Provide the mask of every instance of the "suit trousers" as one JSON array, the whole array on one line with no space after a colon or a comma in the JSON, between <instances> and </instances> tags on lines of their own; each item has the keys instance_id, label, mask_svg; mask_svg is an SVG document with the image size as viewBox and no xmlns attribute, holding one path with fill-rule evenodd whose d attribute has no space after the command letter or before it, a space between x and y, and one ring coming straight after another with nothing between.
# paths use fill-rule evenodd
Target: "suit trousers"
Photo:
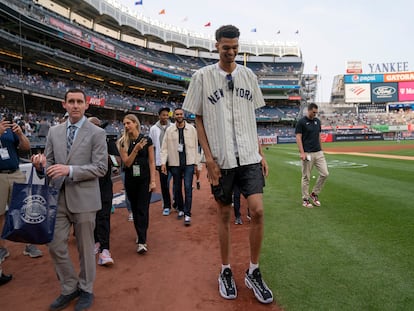
<instances>
[{"instance_id":1,"label":"suit trousers","mask_svg":"<svg viewBox=\"0 0 414 311\"><path fill-rule=\"evenodd\" d=\"M78 288L89 293L93 293L93 286L96 274L96 265L94 251L94 232L96 215L96 211L81 213L71 213L67 207L65 196L65 190L62 189L59 196L58 207L55 227L54 238L49 244L49 252L54 263L58 279L61 285L61 294L66 295L72 293ZM79 253L80 271L78 275L71 260L69 252L68 243L70 235L70 231L72 223Z\"/></svg>"}]
</instances>

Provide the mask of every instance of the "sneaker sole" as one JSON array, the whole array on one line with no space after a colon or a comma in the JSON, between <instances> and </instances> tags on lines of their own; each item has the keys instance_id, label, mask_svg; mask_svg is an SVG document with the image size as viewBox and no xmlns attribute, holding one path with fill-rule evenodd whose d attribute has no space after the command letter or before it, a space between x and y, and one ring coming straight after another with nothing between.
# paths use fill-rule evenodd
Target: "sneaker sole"
<instances>
[{"instance_id":1,"label":"sneaker sole","mask_svg":"<svg viewBox=\"0 0 414 311\"><path fill-rule=\"evenodd\" d=\"M103 266L111 266L115 263L113 261L109 261L107 262L98 262L98 265Z\"/></svg>"},{"instance_id":2,"label":"sneaker sole","mask_svg":"<svg viewBox=\"0 0 414 311\"><path fill-rule=\"evenodd\" d=\"M23 250L23 255L28 256L32 257L30 258L36 258L41 257L44 255L42 254L34 255L28 252L24 251Z\"/></svg>"},{"instance_id":3,"label":"sneaker sole","mask_svg":"<svg viewBox=\"0 0 414 311\"><path fill-rule=\"evenodd\" d=\"M270 298L266 300L264 300L262 296L256 292L256 291L255 287L251 284L249 279L246 276L245 279L245 283L246 287L252 290L255 296L258 301L264 304L268 304L272 302L273 302L273 297ZM271 293L270 289L269 290ZM272 294L273 296L273 293Z\"/></svg>"}]
</instances>

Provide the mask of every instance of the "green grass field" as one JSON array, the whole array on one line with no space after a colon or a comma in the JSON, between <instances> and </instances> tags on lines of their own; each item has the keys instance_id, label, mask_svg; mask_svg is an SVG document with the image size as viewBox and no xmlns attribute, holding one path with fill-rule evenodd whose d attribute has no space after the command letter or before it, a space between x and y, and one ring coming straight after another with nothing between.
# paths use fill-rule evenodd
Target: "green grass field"
<instances>
[{"instance_id":1,"label":"green grass field","mask_svg":"<svg viewBox=\"0 0 414 311\"><path fill-rule=\"evenodd\" d=\"M300 187L301 171L296 144L270 146L265 152L270 169L264 196L265 204L265 237L261 260L261 265L266 281L273 290L277 303L287 311L310 310L414 310L414 206L413 201L414 161L387 159L345 155L326 155L329 167L330 175L320 196L322 206L311 209L302 208ZM368 142L372 144L396 144L396 142ZM406 151L401 155L414 155L413 150ZM336 146L332 143L324 146L331 148ZM339 143L341 144L357 145L361 143ZM390 154L402 154L395 151ZM316 179L312 179L311 187Z\"/></svg>"}]
</instances>

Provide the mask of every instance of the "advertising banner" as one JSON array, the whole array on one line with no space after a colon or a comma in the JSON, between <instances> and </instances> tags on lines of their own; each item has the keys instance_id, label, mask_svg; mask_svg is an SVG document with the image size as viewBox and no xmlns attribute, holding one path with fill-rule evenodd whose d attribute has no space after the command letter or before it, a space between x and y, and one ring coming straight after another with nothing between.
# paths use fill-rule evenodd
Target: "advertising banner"
<instances>
[{"instance_id":1,"label":"advertising banner","mask_svg":"<svg viewBox=\"0 0 414 311\"><path fill-rule=\"evenodd\" d=\"M371 97L370 84L368 83L362 83L360 84L345 84L345 102L348 103L367 103L371 102Z\"/></svg>"},{"instance_id":2,"label":"advertising banner","mask_svg":"<svg viewBox=\"0 0 414 311\"><path fill-rule=\"evenodd\" d=\"M86 41L68 34L62 33L59 35L66 40L78 45L81 46L88 48L91 48L91 43L90 43Z\"/></svg>"},{"instance_id":3,"label":"advertising banner","mask_svg":"<svg viewBox=\"0 0 414 311\"><path fill-rule=\"evenodd\" d=\"M373 83L371 86L371 92L372 102L376 103L389 102L394 102L398 101L398 83Z\"/></svg>"},{"instance_id":4,"label":"advertising banner","mask_svg":"<svg viewBox=\"0 0 414 311\"><path fill-rule=\"evenodd\" d=\"M133 66L136 67L136 62L135 60L128 57L127 57L120 55L119 56L118 60L122 62Z\"/></svg>"},{"instance_id":5,"label":"advertising banner","mask_svg":"<svg viewBox=\"0 0 414 311\"><path fill-rule=\"evenodd\" d=\"M93 48L96 52L101 54L104 55L105 55L112 58L116 58L116 53L113 52L109 50L104 49L98 46L94 46L94 48Z\"/></svg>"},{"instance_id":6,"label":"advertising banner","mask_svg":"<svg viewBox=\"0 0 414 311\"><path fill-rule=\"evenodd\" d=\"M87 103L90 105L104 107L105 105L105 98L100 98L88 96L86 98Z\"/></svg>"},{"instance_id":7,"label":"advertising banner","mask_svg":"<svg viewBox=\"0 0 414 311\"><path fill-rule=\"evenodd\" d=\"M384 82L384 75L382 74L355 74L353 75L344 75L344 83L377 83Z\"/></svg>"},{"instance_id":8,"label":"advertising banner","mask_svg":"<svg viewBox=\"0 0 414 311\"><path fill-rule=\"evenodd\" d=\"M262 145L270 145L277 144L277 140L276 136L259 136L259 143Z\"/></svg>"},{"instance_id":9,"label":"advertising banner","mask_svg":"<svg viewBox=\"0 0 414 311\"><path fill-rule=\"evenodd\" d=\"M50 17L49 20L50 25L51 25L65 32L76 36L80 38L82 38L82 32L81 30L71 26L56 19L52 17Z\"/></svg>"},{"instance_id":10,"label":"advertising banner","mask_svg":"<svg viewBox=\"0 0 414 311\"><path fill-rule=\"evenodd\" d=\"M362 73L362 61L347 61L346 70L347 73Z\"/></svg>"},{"instance_id":11,"label":"advertising banner","mask_svg":"<svg viewBox=\"0 0 414 311\"><path fill-rule=\"evenodd\" d=\"M365 141L380 140L384 140L384 137L382 133L367 133L365 134L338 134L334 135L334 141Z\"/></svg>"},{"instance_id":12,"label":"advertising banner","mask_svg":"<svg viewBox=\"0 0 414 311\"><path fill-rule=\"evenodd\" d=\"M296 137L294 136L277 136L277 144L294 143L296 143Z\"/></svg>"},{"instance_id":13,"label":"advertising banner","mask_svg":"<svg viewBox=\"0 0 414 311\"><path fill-rule=\"evenodd\" d=\"M321 133L321 135L320 136L323 143L329 142L333 142L333 137L334 137L332 133Z\"/></svg>"},{"instance_id":14,"label":"advertising banner","mask_svg":"<svg viewBox=\"0 0 414 311\"><path fill-rule=\"evenodd\" d=\"M398 83L399 91L399 101L407 101L414 100L414 82L400 82Z\"/></svg>"},{"instance_id":15,"label":"advertising banner","mask_svg":"<svg viewBox=\"0 0 414 311\"><path fill-rule=\"evenodd\" d=\"M153 69L152 71L152 68L142 64L138 63L137 64L137 68L141 69L142 70L147 72L152 73Z\"/></svg>"},{"instance_id":16,"label":"advertising banner","mask_svg":"<svg viewBox=\"0 0 414 311\"><path fill-rule=\"evenodd\" d=\"M401 73L388 74L384 74L384 82L395 82L410 81L414 81L414 72L399 72Z\"/></svg>"},{"instance_id":17,"label":"advertising banner","mask_svg":"<svg viewBox=\"0 0 414 311\"><path fill-rule=\"evenodd\" d=\"M404 125L390 125L389 127L389 131L395 132L404 131L408 131L408 125L406 124Z\"/></svg>"}]
</instances>

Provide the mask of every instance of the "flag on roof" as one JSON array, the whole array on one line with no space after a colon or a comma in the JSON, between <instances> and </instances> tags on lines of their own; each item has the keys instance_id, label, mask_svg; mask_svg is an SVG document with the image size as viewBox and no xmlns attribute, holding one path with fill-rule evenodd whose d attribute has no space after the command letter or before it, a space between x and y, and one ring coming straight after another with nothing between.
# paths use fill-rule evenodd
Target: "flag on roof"
<instances>
[{"instance_id":1,"label":"flag on roof","mask_svg":"<svg viewBox=\"0 0 414 311\"><path fill-rule=\"evenodd\" d=\"M257 32L257 30L258 29L255 28L251 29L251 32Z\"/></svg>"},{"instance_id":2,"label":"flag on roof","mask_svg":"<svg viewBox=\"0 0 414 311\"><path fill-rule=\"evenodd\" d=\"M277 34L280 34L282 32L279 30L278 29Z\"/></svg>"},{"instance_id":3,"label":"flag on roof","mask_svg":"<svg viewBox=\"0 0 414 311\"><path fill-rule=\"evenodd\" d=\"M204 27L210 27L211 26L211 22L209 22L205 24Z\"/></svg>"},{"instance_id":4,"label":"flag on roof","mask_svg":"<svg viewBox=\"0 0 414 311\"><path fill-rule=\"evenodd\" d=\"M159 15L167 13L165 11L165 10L166 9L162 9L159 13Z\"/></svg>"},{"instance_id":5,"label":"flag on roof","mask_svg":"<svg viewBox=\"0 0 414 311\"><path fill-rule=\"evenodd\" d=\"M140 1L135 1L135 5L143 5L143 0L138 0Z\"/></svg>"},{"instance_id":6,"label":"flag on roof","mask_svg":"<svg viewBox=\"0 0 414 311\"><path fill-rule=\"evenodd\" d=\"M299 34L299 30L296 30L295 34Z\"/></svg>"}]
</instances>

